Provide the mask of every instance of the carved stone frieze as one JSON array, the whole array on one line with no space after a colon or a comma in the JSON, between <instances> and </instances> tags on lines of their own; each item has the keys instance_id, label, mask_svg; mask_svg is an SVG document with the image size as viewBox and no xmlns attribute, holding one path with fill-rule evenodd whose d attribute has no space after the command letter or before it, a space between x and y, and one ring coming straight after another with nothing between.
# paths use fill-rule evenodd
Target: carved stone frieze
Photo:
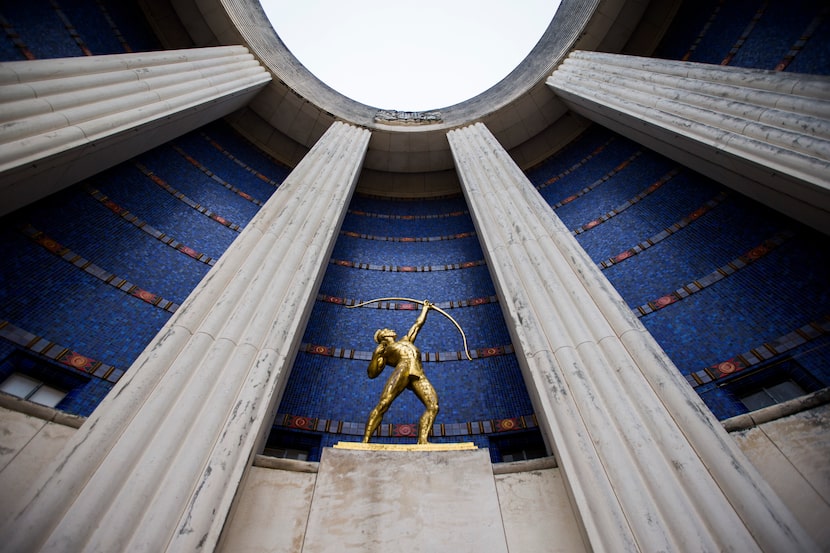
<instances>
[{"instance_id":1,"label":"carved stone frieze","mask_svg":"<svg viewBox=\"0 0 830 553\"><path fill-rule=\"evenodd\" d=\"M427 111L423 112L411 111L385 110L379 110L373 120L378 123L402 125L420 125L441 123L443 119L440 111Z\"/></svg>"}]
</instances>

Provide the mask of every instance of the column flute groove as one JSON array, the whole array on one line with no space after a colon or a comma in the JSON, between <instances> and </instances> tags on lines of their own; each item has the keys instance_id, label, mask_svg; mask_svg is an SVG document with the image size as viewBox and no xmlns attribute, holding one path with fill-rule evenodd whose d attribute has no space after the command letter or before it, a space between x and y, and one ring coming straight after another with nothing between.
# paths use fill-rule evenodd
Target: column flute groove
<instances>
[{"instance_id":1,"label":"column flute groove","mask_svg":"<svg viewBox=\"0 0 830 553\"><path fill-rule=\"evenodd\" d=\"M546 81L571 110L586 117L825 233L830 231L830 77L721 66L575 50Z\"/></svg>"},{"instance_id":2,"label":"column flute groove","mask_svg":"<svg viewBox=\"0 0 830 553\"><path fill-rule=\"evenodd\" d=\"M272 79L270 75L242 45L220 47L0 63L0 185L4 198L0 211L2 215L117 164L241 107Z\"/></svg>"},{"instance_id":3,"label":"column flute groove","mask_svg":"<svg viewBox=\"0 0 830 553\"><path fill-rule=\"evenodd\" d=\"M803 543L807 551L814 545L734 445L726 446L727 437L723 431L706 446L712 449L701 457L690 436L696 433L678 425L705 427L712 433L716 422L693 392L665 394L660 387L680 386L678 372L602 275L484 125L479 123L447 134L464 192L490 265L498 293L538 417L557 456L588 542L594 551L672 551L703 550L778 551L783 544ZM755 507L747 509L743 500L754 495ZM712 463L722 466L716 475L711 472ZM677 376L653 376L671 371Z\"/></svg>"},{"instance_id":4,"label":"column flute groove","mask_svg":"<svg viewBox=\"0 0 830 553\"><path fill-rule=\"evenodd\" d=\"M237 488L268 425L293 362L326 265L325 252L331 250L354 188L370 138L368 130L337 122L321 138L148 347L72 439L9 522L18 530L4 533L14 539L7 546L16 551L136 551L210 550L217 542Z\"/></svg>"}]
</instances>

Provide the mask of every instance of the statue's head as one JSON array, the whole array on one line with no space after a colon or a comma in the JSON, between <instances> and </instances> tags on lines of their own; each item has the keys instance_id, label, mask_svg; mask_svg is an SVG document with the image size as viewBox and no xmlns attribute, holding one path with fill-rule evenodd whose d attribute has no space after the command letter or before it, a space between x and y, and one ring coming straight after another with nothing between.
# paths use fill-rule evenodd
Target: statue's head
<instances>
[{"instance_id":1,"label":"statue's head","mask_svg":"<svg viewBox=\"0 0 830 553\"><path fill-rule=\"evenodd\" d=\"M383 342L387 338L392 338L393 342L396 339L397 335L395 331L387 328L379 329L375 332L374 336L374 340L379 344Z\"/></svg>"}]
</instances>

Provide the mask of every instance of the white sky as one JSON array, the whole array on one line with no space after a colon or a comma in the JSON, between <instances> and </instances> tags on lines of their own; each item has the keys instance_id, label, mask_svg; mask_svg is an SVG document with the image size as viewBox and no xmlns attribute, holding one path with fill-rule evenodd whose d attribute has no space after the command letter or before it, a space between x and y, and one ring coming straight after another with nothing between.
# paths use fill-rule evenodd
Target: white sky
<instances>
[{"instance_id":1,"label":"white sky","mask_svg":"<svg viewBox=\"0 0 830 553\"><path fill-rule=\"evenodd\" d=\"M261 4L278 34L295 56L315 75L337 91L357 101L383 109L422 111L450 106L481 93L502 79L522 61L541 37L559 5L559 0L261 0Z\"/></svg>"}]
</instances>

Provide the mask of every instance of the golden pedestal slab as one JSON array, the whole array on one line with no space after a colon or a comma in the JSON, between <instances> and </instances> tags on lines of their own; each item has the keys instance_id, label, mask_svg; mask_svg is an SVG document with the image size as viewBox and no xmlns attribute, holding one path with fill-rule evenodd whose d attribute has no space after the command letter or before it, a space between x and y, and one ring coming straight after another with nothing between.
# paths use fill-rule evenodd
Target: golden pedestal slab
<instances>
[{"instance_id":1,"label":"golden pedestal slab","mask_svg":"<svg viewBox=\"0 0 830 553\"><path fill-rule=\"evenodd\" d=\"M334 445L333 448L340 449L370 451L450 451L473 450L479 449L474 443L470 442L453 443L405 444L385 444L377 443L345 442L341 441Z\"/></svg>"}]
</instances>

